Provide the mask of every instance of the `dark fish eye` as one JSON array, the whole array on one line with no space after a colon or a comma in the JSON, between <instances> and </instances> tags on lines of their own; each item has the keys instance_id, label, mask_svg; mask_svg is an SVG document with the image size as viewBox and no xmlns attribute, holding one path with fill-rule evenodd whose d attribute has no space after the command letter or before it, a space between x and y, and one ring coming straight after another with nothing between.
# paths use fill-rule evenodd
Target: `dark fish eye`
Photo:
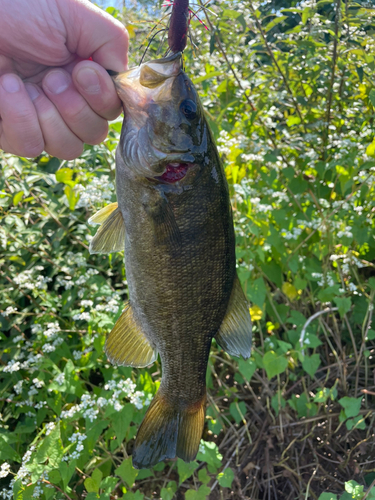
<instances>
[{"instance_id":1,"label":"dark fish eye","mask_svg":"<svg viewBox=\"0 0 375 500\"><path fill-rule=\"evenodd\" d=\"M181 103L180 108L181 111L185 116L188 120L193 120L196 118L197 112L197 106L195 102L190 99L186 99Z\"/></svg>"}]
</instances>

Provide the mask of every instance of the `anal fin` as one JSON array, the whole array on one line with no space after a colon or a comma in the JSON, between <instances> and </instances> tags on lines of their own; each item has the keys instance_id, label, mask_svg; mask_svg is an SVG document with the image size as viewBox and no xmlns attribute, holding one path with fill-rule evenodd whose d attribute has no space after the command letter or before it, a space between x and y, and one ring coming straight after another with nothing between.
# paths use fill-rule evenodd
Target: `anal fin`
<instances>
[{"instance_id":1,"label":"anal fin","mask_svg":"<svg viewBox=\"0 0 375 500\"><path fill-rule=\"evenodd\" d=\"M89 222L97 223L101 225L94 237L90 243L89 250L91 254L98 253L107 253L123 251L125 246L125 226L122 214L117 203L112 203L99 211L90 218Z\"/></svg>"},{"instance_id":2,"label":"anal fin","mask_svg":"<svg viewBox=\"0 0 375 500\"><path fill-rule=\"evenodd\" d=\"M111 362L118 365L137 367L144 367L149 365L155 361L157 357L157 352L151 346L148 340L140 327L134 317L132 308L129 302L127 302L124 310L106 340L105 347L106 354Z\"/></svg>"},{"instance_id":3,"label":"anal fin","mask_svg":"<svg viewBox=\"0 0 375 500\"><path fill-rule=\"evenodd\" d=\"M241 356L246 359L250 357L252 341L252 324L249 309L249 305L243 291L237 275L236 275L226 314L218 332L215 337L218 344L229 354L237 357Z\"/></svg>"}]
</instances>

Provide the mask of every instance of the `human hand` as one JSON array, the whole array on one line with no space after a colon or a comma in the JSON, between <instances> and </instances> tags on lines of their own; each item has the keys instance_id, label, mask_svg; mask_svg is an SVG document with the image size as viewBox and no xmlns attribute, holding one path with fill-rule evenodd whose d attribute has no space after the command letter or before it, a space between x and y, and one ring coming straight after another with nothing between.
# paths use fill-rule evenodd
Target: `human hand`
<instances>
[{"instance_id":1,"label":"human hand","mask_svg":"<svg viewBox=\"0 0 375 500\"><path fill-rule=\"evenodd\" d=\"M112 81L105 68L120 72L127 68L128 33L122 24L86 0L13 0L0 5L0 149L19 156L32 157L38 156L44 150L51 155L67 160L77 158L82 152L84 143L97 144L104 140L108 131L108 120L116 118L121 112L121 104Z\"/></svg>"}]
</instances>

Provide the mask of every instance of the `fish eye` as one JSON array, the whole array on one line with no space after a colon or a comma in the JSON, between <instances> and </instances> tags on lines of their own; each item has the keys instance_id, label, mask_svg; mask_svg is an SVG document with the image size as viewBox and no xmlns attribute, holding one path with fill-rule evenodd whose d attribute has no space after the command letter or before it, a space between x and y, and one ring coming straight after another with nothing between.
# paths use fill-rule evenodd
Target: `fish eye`
<instances>
[{"instance_id":1,"label":"fish eye","mask_svg":"<svg viewBox=\"0 0 375 500\"><path fill-rule=\"evenodd\" d=\"M181 103L180 108L181 111L185 116L188 120L193 120L196 118L197 112L197 106L195 102L190 99L186 99Z\"/></svg>"}]
</instances>

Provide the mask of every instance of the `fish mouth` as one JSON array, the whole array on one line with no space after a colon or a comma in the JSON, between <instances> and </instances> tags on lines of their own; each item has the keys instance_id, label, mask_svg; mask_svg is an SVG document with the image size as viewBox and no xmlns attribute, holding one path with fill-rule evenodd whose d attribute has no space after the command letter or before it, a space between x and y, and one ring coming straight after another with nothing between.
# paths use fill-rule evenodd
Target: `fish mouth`
<instances>
[{"instance_id":1,"label":"fish mouth","mask_svg":"<svg viewBox=\"0 0 375 500\"><path fill-rule=\"evenodd\" d=\"M160 176L155 177L155 179L169 184L173 184L182 180L187 174L190 168L191 168L195 165L193 163L171 162L166 165L164 173Z\"/></svg>"}]
</instances>

